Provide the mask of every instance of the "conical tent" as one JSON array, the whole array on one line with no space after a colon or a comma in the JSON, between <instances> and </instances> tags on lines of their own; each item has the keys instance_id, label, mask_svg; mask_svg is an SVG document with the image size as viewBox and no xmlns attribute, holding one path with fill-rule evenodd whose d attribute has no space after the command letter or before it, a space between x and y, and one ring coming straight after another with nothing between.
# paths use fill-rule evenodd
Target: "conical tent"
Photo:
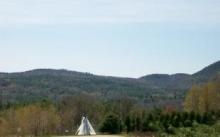
<instances>
[{"instance_id":1,"label":"conical tent","mask_svg":"<svg viewBox=\"0 0 220 137\"><path fill-rule=\"evenodd\" d=\"M86 118L88 117L82 117L82 119L81 124L76 133L78 135L96 135L96 133L93 128L88 119Z\"/></svg>"}]
</instances>

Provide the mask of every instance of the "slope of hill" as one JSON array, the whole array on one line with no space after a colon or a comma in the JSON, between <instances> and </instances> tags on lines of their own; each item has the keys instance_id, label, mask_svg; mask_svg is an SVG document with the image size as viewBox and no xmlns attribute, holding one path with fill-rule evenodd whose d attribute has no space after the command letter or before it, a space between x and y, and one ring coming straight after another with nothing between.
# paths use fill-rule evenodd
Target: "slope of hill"
<instances>
[{"instance_id":1,"label":"slope of hill","mask_svg":"<svg viewBox=\"0 0 220 137\"><path fill-rule=\"evenodd\" d=\"M194 74L193 75L194 78L198 80L198 82L204 81L204 82L208 80L210 79L208 78L212 78L214 77L218 74L220 73L220 61L219 61L217 62L216 62L206 67L200 71Z\"/></svg>"},{"instance_id":2,"label":"slope of hill","mask_svg":"<svg viewBox=\"0 0 220 137\"><path fill-rule=\"evenodd\" d=\"M141 79L143 80L150 85L154 87L160 88L177 89L183 89L183 90L190 87L192 83L192 79L191 75L187 74L182 74L178 73L180 74L167 75L169 74L154 74L145 76L140 78Z\"/></svg>"},{"instance_id":3,"label":"slope of hill","mask_svg":"<svg viewBox=\"0 0 220 137\"><path fill-rule=\"evenodd\" d=\"M61 70L43 69L34 70L20 73L0 73L0 90L6 100L33 100L38 99L44 97L48 97L53 99L57 99L61 96L69 95L73 95L78 93L85 92L94 94L97 96L104 96L107 98L114 98L121 94L127 94L132 96L134 94L139 97L139 93L143 93L147 91L147 86L141 81L136 79L111 77L93 75L88 73L82 73L73 71ZM138 93L134 93L133 91L138 91Z\"/></svg>"},{"instance_id":4,"label":"slope of hill","mask_svg":"<svg viewBox=\"0 0 220 137\"><path fill-rule=\"evenodd\" d=\"M152 97L159 98L168 99L174 97L177 99L181 99L186 91L195 83L201 83L206 81L218 74L220 70L220 62L217 62L192 75L186 74L176 74L172 75L162 74L154 74L145 76L137 79L131 78L110 77L94 75L89 73L83 73L74 71L62 70L44 69L40 69L18 73L0 73L0 97L1 101L4 100L4 102L26 101L30 101L37 100L43 98L50 98L56 100L63 96L70 95L78 94L84 92L94 95L103 99L116 99L122 96L129 96L138 100L144 100L149 99L146 101L152 100Z\"/></svg>"}]
</instances>

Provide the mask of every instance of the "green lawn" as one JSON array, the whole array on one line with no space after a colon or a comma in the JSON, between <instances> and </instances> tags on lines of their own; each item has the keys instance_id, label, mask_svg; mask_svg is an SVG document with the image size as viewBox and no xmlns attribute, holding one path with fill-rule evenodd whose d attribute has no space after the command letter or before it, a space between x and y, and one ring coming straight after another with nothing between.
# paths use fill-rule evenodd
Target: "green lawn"
<instances>
[{"instance_id":1,"label":"green lawn","mask_svg":"<svg viewBox=\"0 0 220 137\"><path fill-rule=\"evenodd\" d=\"M96 135L94 136L54 136L57 137L125 137L121 135Z\"/></svg>"}]
</instances>

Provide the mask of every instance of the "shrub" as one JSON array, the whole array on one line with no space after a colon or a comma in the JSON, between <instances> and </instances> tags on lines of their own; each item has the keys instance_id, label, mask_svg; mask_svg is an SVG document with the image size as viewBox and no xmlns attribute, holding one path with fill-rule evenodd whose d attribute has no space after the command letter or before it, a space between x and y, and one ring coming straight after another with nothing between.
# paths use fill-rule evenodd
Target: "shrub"
<instances>
[{"instance_id":1,"label":"shrub","mask_svg":"<svg viewBox=\"0 0 220 137\"><path fill-rule=\"evenodd\" d=\"M148 131L155 132L159 130L159 126L155 123L151 123L153 122L149 123L148 130Z\"/></svg>"},{"instance_id":2,"label":"shrub","mask_svg":"<svg viewBox=\"0 0 220 137\"><path fill-rule=\"evenodd\" d=\"M169 125L169 126L166 131L168 132L166 133L173 134L175 133L175 130L173 126Z\"/></svg>"},{"instance_id":3,"label":"shrub","mask_svg":"<svg viewBox=\"0 0 220 137\"><path fill-rule=\"evenodd\" d=\"M195 117L195 118L198 123L202 123L202 117L198 112Z\"/></svg>"},{"instance_id":4,"label":"shrub","mask_svg":"<svg viewBox=\"0 0 220 137\"><path fill-rule=\"evenodd\" d=\"M179 127L180 125L180 121L178 117L176 117L178 116L174 117L172 121L172 125L175 127Z\"/></svg>"},{"instance_id":5,"label":"shrub","mask_svg":"<svg viewBox=\"0 0 220 137\"><path fill-rule=\"evenodd\" d=\"M187 127L192 127L192 121L190 120L185 120L184 122L184 126Z\"/></svg>"},{"instance_id":6,"label":"shrub","mask_svg":"<svg viewBox=\"0 0 220 137\"><path fill-rule=\"evenodd\" d=\"M127 133L129 133L131 130L131 121L130 116L127 116L125 120L125 124Z\"/></svg>"},{"instance_id":7,"label":"shrub","mask_svg":"<svg viewBox=\"0 0 220 137\"><path fill-rule=\"evenodd\" d=\"M117 115L110 113L111 114L107 114L104 119L100 126L100 131L103 132L109 133L112 134L116 134L121 132L122 128L122 124L121 120Z\"/></svg>"}]
</instances>

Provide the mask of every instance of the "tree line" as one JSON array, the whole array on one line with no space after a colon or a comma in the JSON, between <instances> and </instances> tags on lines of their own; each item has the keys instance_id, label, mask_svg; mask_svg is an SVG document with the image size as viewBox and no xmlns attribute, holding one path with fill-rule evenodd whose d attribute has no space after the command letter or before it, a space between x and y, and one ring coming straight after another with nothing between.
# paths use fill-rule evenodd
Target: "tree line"
<instances>
[{"instance_id":1,"label":"tree line","mask_svg":"<svg viewBox=\"0 0 220 137\"><path fill-rule=\"evenodd\" d=\"M88 93L83 93L73 96L63 96L58 102L53 102L45 99L37 102L14 104L3 107L0 112L0 136L9 136L14 135L25 136L27 135L32 136L55 135L65 135L74 134L80 124L82 115L87 115L92 124L96 130L96 131L111 134L126 132L130 134L135 133L142 133L149 132L147 133L165 132L169 134L175 134L175 129L183 127L191 127L196 124L200 124L213 125L220 117L220 105L218 100L220 96L220 83L219 78L211 82L205 84L192 87L186 96L182 110L178 110L175 108L169 107L149 109L140 104L130 97L125 96L115 101L97 99L97 97Z\"/></svg>"}]
</instances>

